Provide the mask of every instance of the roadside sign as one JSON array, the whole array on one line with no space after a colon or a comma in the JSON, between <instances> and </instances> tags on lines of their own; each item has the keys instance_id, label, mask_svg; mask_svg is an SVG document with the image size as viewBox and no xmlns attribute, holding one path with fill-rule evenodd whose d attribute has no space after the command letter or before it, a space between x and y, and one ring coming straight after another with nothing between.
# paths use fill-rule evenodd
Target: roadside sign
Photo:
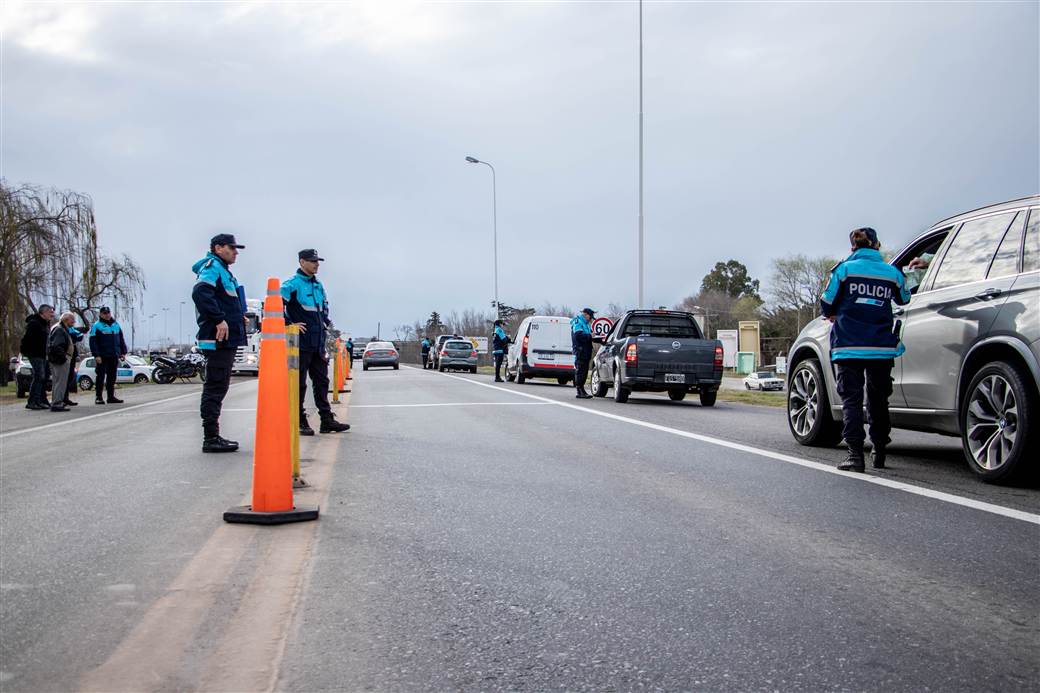
<instances>
[{"instance_id":1,"label":"roadside sign","mask_svg":"<svg viewBox=\"0 0 1040 693\"><path fill-rule=\"evenodd\" d=\"M474 348L478 353L483 354L488 353L488 345L489 341L487 337L464 337L473 344Z\"/></svg>"},{"instance_id":2,"label":"roadside sign","mask_svg":"<svg viewBox=\"0 0 1040 693\"><path fill-rule=\"evenodd\" d=\"M600 317L592 321L591 328L593 338L603 338L607 336L613 326L613 320L607 317Z\"/></svg>"}]
</instances>

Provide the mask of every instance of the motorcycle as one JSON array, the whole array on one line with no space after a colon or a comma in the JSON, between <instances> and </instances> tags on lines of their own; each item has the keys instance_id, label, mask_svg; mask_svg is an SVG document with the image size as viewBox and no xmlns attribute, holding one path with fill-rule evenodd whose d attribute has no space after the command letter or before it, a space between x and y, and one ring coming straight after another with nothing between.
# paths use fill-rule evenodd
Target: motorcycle
<instances>
[{"instance_id":1,"label":"motorcycle","mask_svg":"<svg viewBox=\"0 0 1040 693\"><path fill-rule=\"evenodd\" d=\"M156 367L153 373L153 380L158 384L172 384L176 379L189 380L197 376L205 383L205 358L198 354L188 354L177 359L163 355L153 357L152 362Z\"/></svg>"}]
</instances>

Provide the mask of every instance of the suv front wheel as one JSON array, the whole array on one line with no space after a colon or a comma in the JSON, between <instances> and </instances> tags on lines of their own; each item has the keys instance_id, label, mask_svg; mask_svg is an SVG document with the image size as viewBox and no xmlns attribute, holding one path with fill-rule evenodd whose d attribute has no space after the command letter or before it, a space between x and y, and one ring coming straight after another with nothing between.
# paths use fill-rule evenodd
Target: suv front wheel
<instances>
[{"instance_id":1,"label":"suv front wheel","mask_svg":"<svg viewBox=\"0 0 1040 693\"><path fill-rule=\"evenodd\" d=\"M1026 379L1017 365L1003 361L995 361L982 368L972 379L961 406L960 418L963 451L971 469L985 481L994 482L1008 481L1025 471L1028 458L1035 454L1037 406Z\"/></svg>"}]
</instances>

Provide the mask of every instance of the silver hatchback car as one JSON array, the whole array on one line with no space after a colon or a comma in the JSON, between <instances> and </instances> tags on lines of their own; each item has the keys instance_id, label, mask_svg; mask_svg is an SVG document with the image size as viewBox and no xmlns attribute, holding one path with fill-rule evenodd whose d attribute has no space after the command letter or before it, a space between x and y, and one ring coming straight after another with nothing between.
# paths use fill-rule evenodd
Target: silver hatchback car
<instances>
[{"instance_id":1,"label":"silver hatchback car","mask_svg":"<svg viewBox=\"0 0 1040 693\"><path fill-rule=\"evenodd\" d=\"M438 355L438 367L441 372L448 370L464 370L477 374L478 366L478 354L473 344L466 339L451 339L445 342Z\"/></svg>"},{"instance_id":2,"label":"silver hatchback car","mask_svg":"<svg viewBox=\"0 0 1040 693\"><path fill-rule=\"evenodd\" d=\"M907 245L891 262L903 270L913 297L906 306L895 306L896 328L907 350L895 361L893 393L889 401L893 427L960 436L967 464L985 481L1006 481L1037 465L1040 442L1040 212L1040 196L1033 196L979 209L941 221ZM791 349L787 412L793 437L805 445L835 446L841 439L841 408L829 355L830 322L816 319L804 328ZM908 265L918 257L927 267L912 270Z\"/></svg>"}]
</instances>

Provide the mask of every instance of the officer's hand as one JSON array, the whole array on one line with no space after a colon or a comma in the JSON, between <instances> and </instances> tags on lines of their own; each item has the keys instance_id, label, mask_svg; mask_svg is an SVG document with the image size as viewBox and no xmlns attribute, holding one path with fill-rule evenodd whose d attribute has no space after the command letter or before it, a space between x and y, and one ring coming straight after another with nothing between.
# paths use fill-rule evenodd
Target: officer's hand
<instances>
[{"instance_id":1,"label":"officer's hand","mask_svg":"<svg viewBox=\"0 0 1040 693\"><path fill-rule=\"evenodd\" d=\"M102 364L103 362L102 357L95 357L95 360L97 364Z\"/></svg>"},{"instance_id":2,"label":"officer's hand","mask_svg":"<svg viewBox=\"0 0 1040 693\"><path fill-rule=\"evenodd\" d=\"M299 329L301 333L302 334L306 333L306 324L302 322L298 323L294 323Z\"/></svg>"},{"instance_id":3,"label":"officer's hand","mask_svg":"<svg viewBox=\"0 0 1040 693\"><path fill-rule=\"evenodd\" d=\"M229 327L226 321L222 320L221 322L216 325L215 341L223 341L227 339Z\"/></svg>"}]
</instances>

